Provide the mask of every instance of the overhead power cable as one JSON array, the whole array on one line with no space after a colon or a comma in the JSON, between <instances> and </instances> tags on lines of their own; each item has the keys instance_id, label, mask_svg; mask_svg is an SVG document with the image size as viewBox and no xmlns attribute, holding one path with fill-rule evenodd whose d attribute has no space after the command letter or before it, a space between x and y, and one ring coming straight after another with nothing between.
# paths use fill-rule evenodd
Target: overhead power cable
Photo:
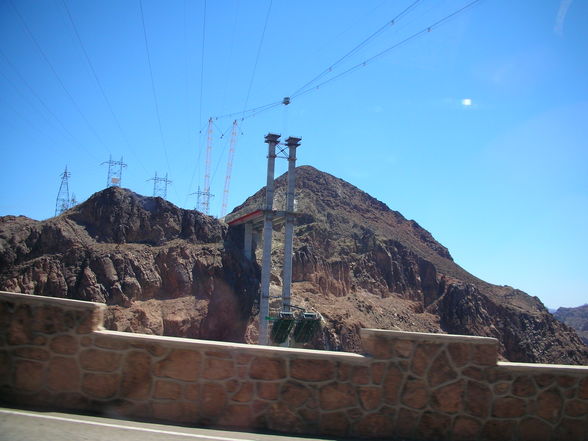
<instances>
[{"instance_id":1,"label":"overhead power cable","mask_svg":"<svg viewBox=\"0 0 588 441\"><path fill-rule=\"evenodd\" d=\"M461 8L446 16L431 25L426 27L395 44L385 49L373 56L355 65L335 76L330 78L315 86L310 87L300 91L296 94L291 96L291 98L299 97L319 88L326 84L367 65L377 59L385 55L391 51L397 48L422 35L430 32L444 23L480 1L482 0L474 0Z\"/></svg>"},{"instance_id":2,"label":"overhead power cable","mask_svg":"<svg viewBox=\"0 0 588 441\"><path fill-rule=\"evenodd\" d=\"M9 2L32 41L44 60L47 64L60 85L68 97L74 107L89 128L98 140L105 150L110 151L95 128L90 122L71 93L65 85L63 81L46 54L41 47L39 43L26 22L14 4L12 0L9 0Z\"/></svg>"},{"instance_id":3,"label":"overhead power cable","mask_svg":"<svg viewBox=\"0 0 588 441\"><path fill-rule=\"evenodd\" d=\"M337 66L352 55L356 53L368 43L393 25L405 15L411 11L421 0L415 0L415 1L393 18L387 22L344 55L312 79L306 83L290 95L291 97L297 95L298 93L317 81L325 75L331 72Z\"/></svg>"},{"instance_id":4,"label":"overhead power cable","mask_svg":"<svg viewBox=\"0 0 588 441\"><path fill-rule=\"evenodd\" d=\"M40 103L42 107L58 124L65 134L69 137L71 142L88 154L95 157L91 151L83 146L67 128L61 119L51 110L47 104L33 88L16 67L8 58L4 52L0 48L0 56L2 56L28 90L36 99ZM12 81L8 80L12 84L14 88L18 90L17 86ZM5 75L7 79L9 78Z\"/></svg>"},{"instance_id":5,"label":"overhead power cable","mask_svg":"<svg viewBox=\"0 0 588 441\"><path fill-rule=\"evenodd\" d=\"M148 41L147 34L144 17L143 7L142 0L139 0L140 12L143 31L145 45L150 77L157 119L160 136L166 162L167 169L168 173L170 169L169 164L167 149L163 132L159 108L156 90L154 80L151 60Z\"/></svg>"},{"instance_id":6,"label":"overhead power cable","mask_svg":"<svg viewBox=\"0 0 588 441\"><path fill-rule=\"evenodd\" d=\"M263 44L268 23L271 11L273 0L270 0L266 14L262 33L257 50L254 66L248 88L244 106L243 109L243 114L245 113L247 108L250 96L251 91L256 73L257 68L261 51Z\"/></svg>"},{"instance_id":7,"label":"overhead power cable","mask_svg":"<svg viewBox=\"0 0 588 441\"><path fill-rule=\"evenodd\" d=\"M132 152L144 170L147 171L140 158L140 157L132 147L127 137L108 97L91 60L80 35L70 10L67 4L66 0L62 0L62 3L72 26L75 35L80 46L85 59L95 80L113 119L126 145Z\"/></svg>"},{"instance_id":8,"label":"overhead power cable","mask_svg":"<svg viewBox=\"0 0 588 441\"><path fill-rule=\"evenodd\" d=\"M430 32L482 0L474 0L448 15L397 43L372 56L342 72L337 75L326 80L316 85L303 89L299 89L296 94L290 96L289 99L300 97L318 89L330 82L340 78L362 67L366 66L373 61L385 55L391 51L426 33ZM252 117L285 103L281 100L240 112L230 113L214 117L216 119L232 117L242 114L241 120Z\"/></svg>"}]
</instances>

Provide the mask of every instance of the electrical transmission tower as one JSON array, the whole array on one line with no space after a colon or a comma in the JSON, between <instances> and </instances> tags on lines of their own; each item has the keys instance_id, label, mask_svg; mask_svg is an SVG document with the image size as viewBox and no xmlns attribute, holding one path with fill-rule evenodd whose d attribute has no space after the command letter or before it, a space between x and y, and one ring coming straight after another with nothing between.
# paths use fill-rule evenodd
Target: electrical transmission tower
<instances>
[{"instance_id":1,"label":"electrical transmission tower","mask_svg":"<svg viewBox=\"0 0 588 441\"><path fill-rule=\"evenodd\" d=\"M68 171L66 165L64 172L60 175L61 181L56 201L55 216L57 216L64 212L76 204L75 196L73 194L71 200L69 194L69 185L68 180L71 175Z\"/></svg>"},{"instance_id":2,"label":"electrical transmission tower","mask_svg":"<svg viewBox=\"0 0 588 441\"><path fill-rule=\"evenodd\" d=\"M154 182L153 191L153 197L161 197L166 200L167 192L167 186L173 182L168 179L167 172L164 178L162 177L158 177L156 172L153 178L146 180Z\"/></svg>"},{"instance_id":3,"label":"electrical transmission tower","mask_svg":"<svg viewBox=\"0 0 588 441\"><path fill-rule=\"evenodd\" d=\"M197 203L196 208L205 214L209 215L210 205L210 199L215 196L210 191L210 179L211 163L213 128L213 120L211 117L208 122L207 139L207 143L205 164L204 185L204 189L201 191L199 186L197 192L193 193L197 195Z\"/></svg>"},{"instance_id":4,"label":"electrical transmission tower","mask_svg":"<svg viewBox=\"0 0 588 441\"><path fill-rule=\"evenodd\" d=\"M237 123L236 119L233 123L228 155L224 190L223 195L222 206L221 210L220 217L224 217L226 215L230 185L234 155L237 138Z\"/></svg>"},{"instance_id":5,"label":"electrical transmission tower","mask_svg":"<svg viewBox=\"0 0 588 441\"><path fill-rule=\"evenodd\" d=\"M109 157L109 161L105 161L100 165L108 164L108 170L107 183L106 187L116 186L120 187L122 179L122 169L128 165L123 162L123 158L121 157L120 161L113 161L111 154Z\"/></svg>"}]
</instances>

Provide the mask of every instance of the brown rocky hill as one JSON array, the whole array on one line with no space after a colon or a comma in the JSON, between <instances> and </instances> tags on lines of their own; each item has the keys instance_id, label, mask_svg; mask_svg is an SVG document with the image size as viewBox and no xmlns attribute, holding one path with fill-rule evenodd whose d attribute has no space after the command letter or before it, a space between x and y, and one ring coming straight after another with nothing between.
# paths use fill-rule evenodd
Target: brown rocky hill
<instances>
[{"instance_id":1,"label":"brown rocky hill","mask_svg":"<svg viewBox=\"0 0 588 441\"><path fill-rule=\"evenodd\" d=\"M160 198L143 197L125 189L112 187L95 194L85 202L59 216L41 222L23 217L8 216L0 218L0 290L102 302L109 305L106 322L111 329L190 337L242 341L258 288L258 269L225 243L227 228L215 219L194 211L183 210Z\"/></svg>"},{"instance_id":2,"label":"brown rocky hill","mask_svg":"<svg viewBox=\"0 0 588 441\"><path fill-rule=\"evenodd\" d=\"M575 329L578 334L588 346L588 303L582 306L571 308L560 307L555 311L554 315L558 320Z\"/></svg>"},{"instance_id":3,"label":"brown rocky hill","mask_svg":"<svg viewBox=\"0 0 588 441\"><path fill-rule=\"evenodd\" d=\"M0 218L0 290L105 302L108 306L107 326L116 330L238 341L254 341L259 277L259 266L242 258L240 228L230 229L222 222L191 210L183 210L160 198L142 197L126 189L110 188L94 194L90 199L60 216L43 221L11 216ZM510 287L498 287L479 280L454 263L448 251L424 229L348 183L308 166L297 168L297 210L301 213L297 220L294 261L294 304L323 314L324 330L313 343L316 348L359 350L359 328L366 327L494 336L500 340L502 355L513 361L588 364L588 350L572 329L554 319L538 300ZM273 292L280 293L281 234L275 234ZM251 209L263 200L263 188L234 211ZM277 179L276 206L283 204L285 177Z\"/></svg>"},{"instance_id":4,"label":"brown rocky hill","mask_svg":"<svg viewBox=\"0 0 588 441\"><path fill-rule=\"evenodd\" d=\"M347 182L308 166L297 167L296 207L299 214L295 231L293 266L293 301L296 306L321 312L327 325L319 343L325 348L355 350L359 348L358 330L363 327L431 332L442 332L495 337L501 342L501 355L512 361L581 364L588 364L588 349L573 330L554 319L539 300L511 287L491 285L471 275L454 262L448 250L414 221L405 219L402 215ZM262 204L264 193L263 188L232 213L246 212ZM283 209L286 175L276 179L275 209ZM273 268L280 268L282 259L281 234L274 234ZM272 279L277 289L281 283L278 270Z\"/></svg>"}]
</instances>

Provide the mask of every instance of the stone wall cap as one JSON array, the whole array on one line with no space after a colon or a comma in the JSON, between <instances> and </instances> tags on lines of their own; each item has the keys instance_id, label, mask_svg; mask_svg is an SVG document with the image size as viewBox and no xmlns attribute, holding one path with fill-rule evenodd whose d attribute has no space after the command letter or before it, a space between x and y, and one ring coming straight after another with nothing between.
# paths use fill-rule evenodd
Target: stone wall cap
<instances>
[{"instance_id":1,"label":"stone wall cap","mask_svg":"<svg viewBox=\"0 0 588 441\"><path fill-rule=\"evenodd\" d=\"M26 303L41 303L46 305L63 307L65 309L88 310L107 309L105 304L86 301L68 299L43 296L32 294L15 293L3 291L0 291L0 299L5 299L13 302Z\"/></svg>"},{"instance_id":2,"label":"stone wall cap","mask_svg":"<svg viewBox=\"0 0 588 441\"><path fill-rule=\"evenodd\" d=\"M280 347L218 341L173 337L123 332L118 331L100 330L92 334L113 338L119 340L124 340L130 343L164 344L169 347L198 350L223 350L235 352L241 352L245 351L248 353L254 352L259 355L271 357L273 355L280 357L293 358L305 358L332 359L338 361L361 363L368 362L371 358L355 353Z\"/></svg>"},{"instance_id":3,"label":"stone wall cap","mask_svg":"<svg viewBox=\"0 0 588 441\"><path fill-rule=\"evenodd\" d=\"M549 372L550 373L571 374L578 373L576 374L588 375L588 366L551 364L529 363L507 362L498 362L497 365L500 368L504 368L511 372L514 371L540 374Z\"/></svg>"},{"instance_id":4,"label":"stone wall cap","mask_svg":"<svg viewBox=\"0 0 588 441\"><path fill-rule=\"evenodd\" d=\"M498 340L494 338L488 337L473 336L465 335L447 334L431 333L417 332L386 330L366 328L362 328L360 331L360 336L372 336L387 337L391 339L401 339L421 341L427 341L447 343L461 343L461 342L473 344L498 344Z\"/></svg>"}]
</instances>

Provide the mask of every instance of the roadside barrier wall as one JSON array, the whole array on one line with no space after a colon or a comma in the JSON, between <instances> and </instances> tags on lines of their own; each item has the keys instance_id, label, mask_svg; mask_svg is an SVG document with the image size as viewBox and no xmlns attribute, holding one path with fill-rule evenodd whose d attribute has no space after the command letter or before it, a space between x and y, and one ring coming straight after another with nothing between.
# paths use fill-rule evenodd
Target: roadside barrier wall
<instances>
[{"instance_id":1,"label":"roadside barrier wall","mask_svg":"<svg viewBox=\"0 0 588 441\"><path fill-rule=\"evenodd\" d=\"M364 329L361 333L365 355L349 353L285 348L166 337L106 331L102 329L104 304L0 292L0 401L7 405L30 406L60 410L95 412L115 417L149 419L187 424L343 437L398 437L427 440L558 440L565 441L588 440L588 367L497 362L497 341L491 338Z\"/></svg>"}]
</instances>

